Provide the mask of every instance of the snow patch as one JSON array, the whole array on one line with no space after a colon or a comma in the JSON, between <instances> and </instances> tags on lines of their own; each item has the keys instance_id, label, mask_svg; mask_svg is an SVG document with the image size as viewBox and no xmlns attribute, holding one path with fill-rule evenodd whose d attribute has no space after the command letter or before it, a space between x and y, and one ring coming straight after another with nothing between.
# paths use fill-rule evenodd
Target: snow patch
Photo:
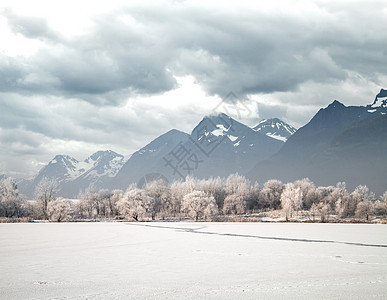
<instances>
[{"instance_id":1,"label":"snow patch","mask_svg":"<svg viewBox=\"0 0 387 300\"><path fill-rule=\"evenodd\" d=\"M266 135L272 138L285 142L287 141L287 138L282 136L276 135L271 133L267 133Z\"/></svg>"},{"instance_id":2,"label":"snow patch","mask_svg":"<svg viewBox=\"0 0 387 300\"><path fill-rule=\"evenodd\" d=\"M231 141L235 142L234 141L238 139L239 138L231 135L228 135L228 137Z\"/></svg>"}]
</instances>

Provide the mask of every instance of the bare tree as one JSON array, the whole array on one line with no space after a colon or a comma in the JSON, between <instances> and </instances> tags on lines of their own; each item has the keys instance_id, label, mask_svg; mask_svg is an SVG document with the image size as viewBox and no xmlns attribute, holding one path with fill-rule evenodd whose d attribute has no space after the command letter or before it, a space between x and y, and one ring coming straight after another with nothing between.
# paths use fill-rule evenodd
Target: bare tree
<instances>
[{"instance_id":1,"label":"bare tree","mask_svg":"<svg viewBox=\"0 0 387 300\"><path fill-rule=\"evenodd\" d=\"M197 220L203 216L207 217L213 215L217 213L217 207L216 202L213 196L208 196L205 192L201 191L194 191L184 196L182 204L182 208L184 212L197 221Z\"/></svg>"},{"instance_id":2,"label":"bare tree","mask_svg":"<svg viewBox=\"0 0 387 300\"><path fill-rule=\"evenodd\" d=\"M54 179L43 178L39 183L36 188L35 191L35 198L37 202L37 204L40 208L40 210L44 219L48 219L48 204L56 199L57 187L57 183Z\"/></svg>"}]
</instances>

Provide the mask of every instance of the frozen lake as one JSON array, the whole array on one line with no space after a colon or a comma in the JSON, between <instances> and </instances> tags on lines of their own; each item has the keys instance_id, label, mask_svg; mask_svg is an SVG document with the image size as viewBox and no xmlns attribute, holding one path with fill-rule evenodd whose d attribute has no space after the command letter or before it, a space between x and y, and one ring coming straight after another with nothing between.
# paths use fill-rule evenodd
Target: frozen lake
<instances>
[{"instance_id":1,"label":"frozen lake","mask_svg":"<svg viewBox=\"0 0 387 300\"><path fill-rule=\"evenodd\" d=\"M331 224L213 223L54 223L0 224L0 299L62 299L66 298L89 299L145 299L242 299L274 298L288 299L387 299L387 225Z\"/></svg>"}]
</instances>

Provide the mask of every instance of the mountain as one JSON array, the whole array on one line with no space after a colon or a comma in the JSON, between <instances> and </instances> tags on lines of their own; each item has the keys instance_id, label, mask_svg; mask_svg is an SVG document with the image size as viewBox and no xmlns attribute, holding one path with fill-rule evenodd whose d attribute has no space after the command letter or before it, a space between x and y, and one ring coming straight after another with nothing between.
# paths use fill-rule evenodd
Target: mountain
<instances>
[{"instance_id":1,"label":"mountain","mask_svg":"<svg viewBox=\"0 0 387 300\"><path fill-rule=\"evenodd\" d=\"M265 119L261 121L255 126L252 129L256 131L266 135L272 138L286 142L289 137L296 132L296 129L290 125L284 122L277 118L273 118L271 119Z\"/></svg>"},{"instance_id":2,"label":"mountain","mask_svg":"<svg viewBox=\"0 0 387 300\"><path fill-rule=\"evenodd\" d=\"M77 197L79 193L88 188L92 188L98 190L105 187L106 183L117 174L126 161L124 156L108 149L107 151L98 151L90 156L81 163L78 164L81 175L77 176L75 179L64 184L61 190L61 194L67 197Z\"/></svg>"},{"instance_id":3,"label":"mountain","mask_svg":"<svg viewBox=\"0 0 387 300\"><path fill-rule=\"evenodd\" d=\"M138 183L144 176L148 176L151 174L161 174L165 170L163 157L165 157L175 146L188 140L189 135L183 132L173 129L160 136L133 154L129 159L122 167L114 178L113 177L107 186L111 189L116 188L125 189L132 183Z\"/></svg>"},{"instance_id":4,"label":"mountain","mask_svg":"<svg viewBox=\"0 0 387 300\"><path fill-rule=\"evenodd\" d=\"M376 96L374 102L367 108L373 109L377 108L376 109L380 107L385 108L387 107L387 90L381 89L379 93Z\"/></svg>"},{"instance_id":5,"label":"mountain","mask_svg":"<svg viewBox=\"0 0 387 300\"><path fill-rule=\"evenodd\" d=\"M318 111L311 121L292 135L278 153L266 160L257 164L248 174L251 179L263 182L272 178L280 179L286 182L308 177L318 185L333 185L339 181L346 181L350 190L361 184L365 184L375 192L380 193L387 189L387 182L382 183L387 174L387 160L385 156L387 152L386 135L387 131L386 120L387 107L382 102L381 96L385 95L385 89L378 94L374 103L366 106L346 106L336 100L326 107Z\"/></svg>"},{"instance_id":6,"label":"mountain","mask_svg":"<svg viewBox=\"0 0 387 300\"><path fill-rule=\"evenodd\" d=\"M217 172L216 169L207 170L204 168L196 172L203 177L214 176L226 176L231 173L235 172L244 173L251 167L251 161L257 162L266 159L275 153L282 147L283 143L254 130L247 126L224 114L221 114L213 116L205 117L192 131L190 139L193 144L204 154L203 159L206 163L202 165L207 166L213 162L219 161L218 169L224 169L225 172Z\"/></svg>"},{"instance_id":7,"label":"mountain","mask_svg":"<svg viewBox=\"0 0 387 300\"><path fill-rule=\"evenodd\" d=\"M251 166L251 161L257 162L267 158L280 149L283 143L258 132L224 114L204 117L192 131L190 135L176 130L172 130L162 135L132 155L108 187L125 189L130 183L141 183L150 178L162 178L169 181L183 179L188 175L200 178L207 178L213 176L227 176L232 173L238 172L244 174Z\"/></svg>"},{"instance_id":8,"label":"mountain","mask_svg":"<svg viewBox=\"0 0 387 300\"><path fill-rule=\"evenodd\" d=\"M76 197L80 191L92 186L99 188L104 184L104 181L116 175L119 170L125 162L125 157L110 150L96 152L84 161L79 161L68 155L57 155L45 166L38 173L32 180L26 181L19 185L19 191L29 197L33 197L35 188L44 178L53 179L57 182L58 188L58 196L67 197Z\"/></svg>"}]
</instances>

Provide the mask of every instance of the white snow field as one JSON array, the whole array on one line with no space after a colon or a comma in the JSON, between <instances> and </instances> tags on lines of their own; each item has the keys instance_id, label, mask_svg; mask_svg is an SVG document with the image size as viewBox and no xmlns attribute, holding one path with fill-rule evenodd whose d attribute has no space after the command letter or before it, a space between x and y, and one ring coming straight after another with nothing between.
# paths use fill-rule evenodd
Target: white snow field
<instances>
[{"instance_id":1,"label":"white snow field","mask_svg":"<svg viewBox=\"0 0 387 300\"><path fill-rule=\"evenodd\" d=\"M387 299L387 225L334 224L240 223L149 222L145 223L46 223L0 224L0 299L7 299L308 299Z\"/></svg>"}]
</instances>

